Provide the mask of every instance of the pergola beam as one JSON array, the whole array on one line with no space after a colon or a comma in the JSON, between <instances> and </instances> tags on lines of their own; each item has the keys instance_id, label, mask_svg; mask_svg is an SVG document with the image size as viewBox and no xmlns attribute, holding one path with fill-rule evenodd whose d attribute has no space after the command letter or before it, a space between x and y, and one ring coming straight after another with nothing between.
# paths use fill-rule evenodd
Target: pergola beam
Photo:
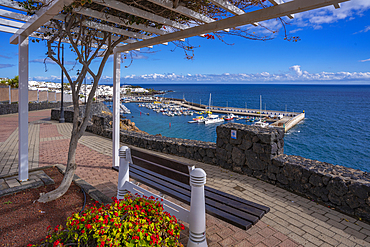
<instances>
[{"instance_id":1,"label":"pergola beam","mask_svg":"<svg viewBox=\"0 0 370 247\"><path fill-rule=\"evenodd\" d=\"M30 17L26 15L17 13L10 11L2 9L0 9L0 16L3 17L15 20L18 20L26 22L27 21L31 18Z\"/></svg>"},{"instance_id":2,"label":"pergola beam","mask_svg":"<svg viewBox=\"0 0 370 247\"><path fill-rule=\"evenodd\" d=\"M122 52L164 43L199 35L206 33L215 32L229 28L233 28L256 22L266 21L267 20L302 12L335 4L337 3L349 1L350 0L309 0L311 1L303 0L295 0L290 2L247 13L243 15L236 16L210 23L180 31L156 37L117 48L116 52Z\"/></svg>"},{"instance_id":3,"label":"pergola beam","mask_svg":"<svg viewBox=\"0 0 370 247\"><path fill-rule=\"evenodd\" d=\"M17 10L26 11L24 8L20 7L16 1L6 0L0 0L0 6L2 6Z\"/></svg>"},{"instance_id":4,"label":"pergola beam","mask_svg":"<svg viewBox=\"0 0 370 247\"><path fill-rule=\"evenodd\" d=\"M282 0L276 0L278 1L273 0L269 0L269 2L275 6L280 5L278 4L282 4L285 2ZM292 15L287 15L288 18L293 19L294 19L294 16Z\"/></svg>"},{"instance_id":5,"label":"pergola beam","mask_svg":"<svg viewBox=\"0 0 370 247\"><path fill-rule=\"evenodd\" d=\"M47 7L41 9L26 22L10 39L10 43L13 44L18 44L18 37L20 36L24 36L26 37L33 33L35 30L51 19L56 15L62 10L64 6L66 6L70 5L73 1L74 0L54 0L56 1L51 1Z\"/></svg>"},{"instance_id":6,"label":"pergola beam","mask_svg":"<svg viewBox=\"0 0 370 247\"><path fill-rule=\"evenodd\" d=\"M0 18L0 25L2 25L16 28L20 28L22 27L24 23L19 22L11 20L5 19Z\"/></svg>"},{"instance_id":7,"label":"pergola beam","mask_svg":"<svg viewBox=\"0 0 370 247\"><path fill-rule=\"evenodd\" d=\"M102 31L106 31L107 32L130 37L135 38L141 39L145 39L149 38L149 36L134 32L128 31L118 28L99 23L98 23L91 21L84 21L83 20L82 25L90 28L95 29ZM55 16L52 18L56 20L64 21L65 15L63 14L59 14Z\"/></svg>"},{"instance_id":8,"label":"pergola beam","mask_svg":"<svg viewBox=\"0 0 370 247\"><path fill-rule=\"evenodd\" d=\"M145 26L147 25L132 23L134 24L129 24L129 20L125 19L105 13L104 13L94 10L86 8L80 8L76 10L75 11L75 12L83 15L102 20L121 25L140 30L160 35L162 35L168 33L164 31L156 28Z\"/></svg>"},{"instance_id":9,"label":"pergola beam","mask_svg":"<svg viewBox=\"0 0 370 247\"><path fill-rule=\"evenodd\" d=\"M188 26L179 23L171 20L151 13L131 6L124 4L124 3L113 0L93 0L93 2L111 8L133 15L149 20L179 29L183 30L188 28Z\"/></svg>"},{"instance_id":10,"label":"pergola beam","mask_svg":"<svg viewBox=\"0 0 370 247\"><path fill-rule=\"evenodd\" d=\"M215 20L209 17L202 14L196 12L180 5L176 8L173 8L173 1L167 0L147 0L149 1L160 6L188 17L195 20L205 23L208 23L216 21Z\"/></svg>"},{"instance_id":11,"label":"pergola beam","mask_svg":"<svg viewBox=\"0 0 370 247\"><path fill-rule=\"evenodd\" d=\"M217 6L222 8L231 13L235 15L240 15L245 14L245 12L239 8L230 3L229 1L225 0L208 0Z\"/></svg>"}]
</instances>

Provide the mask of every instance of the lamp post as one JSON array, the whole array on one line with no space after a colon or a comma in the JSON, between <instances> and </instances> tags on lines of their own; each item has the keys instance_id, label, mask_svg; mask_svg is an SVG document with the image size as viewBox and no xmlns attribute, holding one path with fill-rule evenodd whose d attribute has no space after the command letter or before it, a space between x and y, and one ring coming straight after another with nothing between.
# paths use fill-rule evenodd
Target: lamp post
<instances>
[{"instance_id":1,"label":"lamp post","mask_svg":"<svg viewBox=\"0 0 370 247\"><path fill-rule=\"evenodd\" d=\"M61 107L60 114L59 123L63 123L65 122L64 113L63 98L64 90L63 92L64 88L63 80L64 74L63 70L62 68L61 75ZM62 44L62 64L64 67L64 44Z\"/></svg>"}]
</instances>

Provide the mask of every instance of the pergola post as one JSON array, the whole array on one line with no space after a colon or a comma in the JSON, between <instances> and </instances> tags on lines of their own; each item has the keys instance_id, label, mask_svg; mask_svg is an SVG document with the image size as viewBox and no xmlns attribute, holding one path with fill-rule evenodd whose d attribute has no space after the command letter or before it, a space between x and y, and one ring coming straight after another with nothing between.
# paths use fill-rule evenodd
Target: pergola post
<instances>
[{"instance_id":1,"label":"pergola post","mask_svg":"<svg viewBox=\"0 0 370 247\"><path fill-rule=\"evenodd\" d=\"M113 142L113 167L119 166L119 155L120 131L120 69L121 53L119 52L114 52L114 56L113 77L113 110L112 114L113 116L113 134L112 138Z\"/></svg>"},{"instance_id":2,"label":"pergola post","mask_svg":"<svg viewBox=\"0 0 370 247\"><path fill-rule=\"evenodd\" d=\"M18 168L19 172L18 179L20 181L24 181L28 180L28 59L28 45L29 41L27 36L20 36L18 37L19 41L19 60L18 64L19 78L19 89L18 112L18 119L19 123L18 127L19 131L18 154Z\"/></svg>"}]
</instances>

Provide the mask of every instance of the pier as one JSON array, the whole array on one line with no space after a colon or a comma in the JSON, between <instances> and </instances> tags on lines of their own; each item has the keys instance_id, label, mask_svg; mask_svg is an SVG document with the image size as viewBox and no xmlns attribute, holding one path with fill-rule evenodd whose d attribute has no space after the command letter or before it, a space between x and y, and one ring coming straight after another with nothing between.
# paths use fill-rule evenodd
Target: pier
<instances>
[{"instance_id":1,"label":"pier","mask_svg":"<svg viewBox=\"0 0 370 247\"><path fill-rule=\"evenodd\" d=\"M209 107L206 105L189 102L181 100L172 99L164 102L171 104L174 104L189 108L196 111L203 111L208 110L214 113L227 114L231 113L244 116L249 116L258 117L260 116L266 118L267 122L271 122L270 126L284 129L285 133L287 131L303 120L305 117L305 113L290 112L271 110L262 110L261 112L257 109L237 108L233 107L229 107L211 106ZM280 115L283 118L279 118Z\"/></svg>"}]
</instances>

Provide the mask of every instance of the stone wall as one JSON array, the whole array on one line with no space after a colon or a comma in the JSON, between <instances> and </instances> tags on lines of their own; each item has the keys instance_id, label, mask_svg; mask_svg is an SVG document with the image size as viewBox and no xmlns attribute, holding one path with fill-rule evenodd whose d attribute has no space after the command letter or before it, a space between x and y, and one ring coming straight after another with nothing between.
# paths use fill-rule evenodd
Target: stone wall
<instances>
[{"instance_id":1,"label":"stone wall","mask_svg":"<svg viewBox=\"0 0 370 247\"><path fill-rule=\"evenodd\" d=\"M128 131L121 131L120 138L121 142L147 149L179 156L218 166L257 178L339 210L350 215L359 217L370 222L370 177L368 173L353 169L301 157L284 154L284 131L272 128L262 128L240 124L227 123L217 127L217 143L213 143L166 137L159 135L140 134ZM111 120L103 115L94 115L92 119L92 125L86 127L88 131L110 138L112 137ZM236 133L235 139L230 135Z\"/></svg>"},{"instance_id":2,"label":"stone wall","mask_svg":"<svg viewBox=\"0 0 370 247\"><path fill-rule=\"evenodd\" d=\"M38 103L29 103L29 111L34 111L38 110L47 109L58 107L60 107L60 102L40 102ZM18 105L17 103L14 103L10 104L0 104L0 115L2 115L16 113L18 112ZM70 103L63 103L66 105L70 105Z\"/></svg>"},{"instance_id":3,"label":"stone wall","mask_svg":"<svg viewBox=\"0 0 370 247\"><path fill-rule=\"evenodd\" d=\"M232 124L228 123L217 127L217 146L216 157L218 158L220 166L240 173L249 175L309 198L348 214L354 216L370 221L370 175L366 172L314 160L307 159L299 156L287 155L283 154L284 138L284 134L281 130L270 128L260 128L238 124ZM236 130L237 138L231 139L231 131Z\"/></svg>"},{"instance_id":4,"label":"stone wall","mask_svg":"<svg viewBox=\"0 0 370 247\"><path fill-rule=\"evenodd\" d=\"M94 102L96 103L92 103L92 106L90 114L90 119L91 119L93 115L98 115L104 111L106 112L110 112L109 108L103 103L99 102ZM69 122L72 123L73 121L74 111L72 103L69 103L69 106L64 108L64 112L65 122ZM58 108L52 109L51 116L51 120L55 120L59 121L60 113L60 107ZM85 110L86 106L84 105L80 105L80 110L79 117L83 117L85 114ZM101 116L108 118L110 117L105 114Z\"/></svg>"},{"instance_id":5,"label":"stone wall","mask_svg":"<svg viewBox=\"0 0 370 247\"><path fill-rule=\"evenodd\" d=\"M241 173L251 175L255 177L261 177L271 163L272 158L275 156L283 153L284 139L284 133L282 130L273 128L262 128L246 125L229 123L217 127L216 156L218 159L219 166ZM231 137L231 130L235 131L235 139Z\"/></svg>"}]
</instances>

